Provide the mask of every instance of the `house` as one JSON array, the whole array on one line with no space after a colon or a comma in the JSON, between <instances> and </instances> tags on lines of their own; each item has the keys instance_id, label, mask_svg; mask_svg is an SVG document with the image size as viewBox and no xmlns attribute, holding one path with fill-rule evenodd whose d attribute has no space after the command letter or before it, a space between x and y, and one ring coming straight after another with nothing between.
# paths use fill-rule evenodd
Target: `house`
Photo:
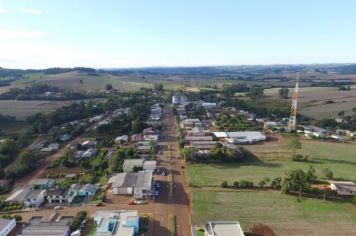
<instances>
[{"instance_id":1,"label":"house","mask_svg":"<svg viewBox=\"0 0 356 236\"><path fill-rule=\"evenodd\" d=\"M142 133L144 134L142 135L153 135L158 134L158 131L154 129L151 127L144 129Z\"/></svg>"},{"instance_id":2,"label":"house","mask_svg":"<svg viewBox=\"0 0 356 236\"><path fill-rule=\"evenodd\" d=\"M84 152L81 156L81 158L89 158L94 157L97 153L97 149L93 148L90 148Z\"/></svg>"},{"instance_id":3,"label":"house","mask_svg":"<svg viewBox=\"0 0 356 236\"><path fill-rule=\"evenodd\" d=\"M186 132L186 137L189 136L187 137L200 136L198 137L203 136L210 136L211 134L211 132L210 131L204 130L200 127L195 127L191 129Z\"/></svg>"},{"instance_id":4,"label":"house","mask_svg":"<svg viewBox=\"0 0 356 236\"><path fill-rule=\"evenodd\" d=\"M131 137L131 142L136 142L143 141L142 135L140 134L132 134Z\"/></svg>"},{"instance_id":5,"label":"house","mask_svg":"<svg viewBox=\"0 0 356 236\"><path fill-rule=\"evenodd\" d=\"M217 104L216 103L208 102L204 102L200 105L206 109L212 109L217 107Z\"/></svg>"},{"instance_id":6,"label":"house","mask_svg":"<svg viewBox=\"0 0 356 236\"><path fill-rule=\"evenodd\" d=\"M134 195L134 198L141 199L145 199L153 196L154 188L154 182L153 175L152 171L142 171L135 173L130 173L128 172L120 173L110 178L108 183L111 185L113 194L128 195Z\"/></svg>"},{"instance_id":7,"label":"house","mask_svg":"<svg viewBox=\"0 0 356 236\"><path fill-rule=\"evenodd\" d=\"M76 194L73 190L72 192L72 188L59 188L55 189L52 189L47 191L47 199L48 203L52 204L56 204L60 203L65 204L71 203L74 198L76 195Z\"/></svg>"},{"instance_id":8,"label":"house","mask_svg":"<svg viewBox=\"0 0 356 236\"><path fill-rule=\"evenodd\" d=\"M143 163L143 167L142 165L144 171L152 171L154 172L156 170L157 166L157 161L144 161Z\"/></svg>"},{"instance_id":9,"label":"house","mask_svg":"<svg viewBox=\"0 0 356 236\"><path fill-rule=\"evenodd\" d=\"M349 181L333 181L335 182L330 182L330 186L332 190L336 191L338 195L345 196L352 196L356 195L356 183Z\"/></svg>"},{"instance_id":10,"label":"house","mask_svg":"<svg viewBox=\"0 0 356 236\"><path fill-rule=\"evenodd\" d=\"M59 140L63 142L69 141L72 137L72 135L67 133L68 134L64 134L59 136Z\"/></svg>"},{"instance_id":11,"label":"house","mask_svg":"<svg viewBox=\"0 0 356 236\"><path fill-rule=\"evenodd\" d=\"M116 140L114 140L116 144L118 144L127 143L129 138L128 135L121 135L123 136L119 136L114 139Z\"/></svg>"},{"instance_id":12,"label":"house","mask_svg":"<svg viewBox=\"0 0 356 236\"><path fill-rule=\"evenodd\" d=\"M339 142L344 142L345 141L345 137L341 135L336 134L332 134L330 137L330 138Z\"/></svg>"},{"instance_id":13,"label":"house","mask_svg":"<svg viewBox=\"0 0 356 236\"><path fill-rule=\"evenodd\" d=\"M144 141L153 141L157 142L159 139L159 135L157 134L145 134L144 137Z\"/></svg>"},{"instance_id":14,"label":"house","mask_svg":"<svg viewBox=\"0 0 356 236\"><path fill-rule=\"evenodd\" d=\"M188 145L185 145L185 147L193 147L199 150L210 150L214 148L217 142L218 141L190 141Z\"/></svg>"},{"instance_id":15,"label":"house","mask_svg":"<svg viewBox=\"0 0 356 236\"><path fill-rule=\"evenodd\" d=\"M41 149L46 145L47 141L48 140L42 140L42 141L35 143L31 143L33 144L29 145L29 149L30 151L33 150L39 150Z\"/></svg>"},{"instance_id":16,"label":"house","mask_svg":"<svg viewBox=\"0 0 356 236\"><path fill-rule=\"evenodd\" d=\"M58 213L54 213L48 218L46 218L42 216L32 216L30 220L25 224L18 236L31 236L38 235L65 236L69 236L70 234L70 230L71 224L74 218L75 217L69 216L63 216Z\"/></svg>"},{"instance_id":17,"label":"house","mask_svg":"<svg viewBox=\"0 0 356 236\"><path fill-rule=\"evenodd\" d=\"M97 185L91 184L85 184L84 186L83 184L78 193L79 196L93 196L98 192L99 188Z\"/></svg>"},{"instance_id":18,"label":"house","mask_svg":"<svg viewBox=\"0 0 356 236\"><path fill-rule=\"evenodd\" d=\"M205 226L205 235L208 236L244 236L244 234L238 221L209 221Z\"/></svg>"},{"instance_id":19,"label":"house","mask_svg":"<svg viewBox=\"0 0 356 236\"><path fill-rule=\"evenodd\" d=\"M53 188L56 184L56 180L52 179L44 178L38 178L40 179L36 179L31 182L31 184L32 188L37 189L48 189Z\"/></svg>"},{"instance_id":20,"label":"house","mask_svg":"<svg viewBox=\"0 0 356 236\"><path fill-rule=\"evenodd\" d=\"M213 132L213 135L217 138L223 141L226 140L230 143L237 144L251 144L261 142L266 140L266 136L260 132L258 131L243 131L239 132Z\"/></svg>"},{"instance_id":21,"label":"house","mask_svg":"<svg viewBox=\"0 0 356 236\"><path fill-rule=\"evenodd\" d=\"M27 194L30 190L30 188L17 188L19 189L15 189L11 194L5 201L5 202L12 203L23 203Z\"/></svg>"},{"instance_id":22,"label":"house","mask_svg":"<svg viewBox=\"0 0 356 236\"><path fill-rule=\"evenodd\" d=\"M94 218L94 222L96 226L96 231L95 235L106 236L133 236L139 232L139 216L137 210L122 210L118 211L97 211Z\"/></svg>"},{"instance_id":23,"label":"house","mask_svg":"<svg viewBox=\"0 0 356 236\"><path fill-rule=\"evenodd\" d=\"M6 236L10 234L12 230L16 227L16 221L13 217L13 219L10 219L0 218L0 236Z\"/></svg>"},{"instance_id":24,"label":"house","mask_svg":"<svg viewBox=\"0 0 356 236\"><path fill-rule=\"evenodd\" d=\"M97 143L97 142L89 140L85 141L81 143L82 148L88 149L89 148L95 148Z\"/></svg>"},{"instance_id":25,"label":"house","mask_svg":"<svg viewBox=\"0 0 356 236\"><path fill-rule=\"evenodd\" d=\"M183 104L183 105L188 103L188 98L183 94L174 94L176 95L172 96L172 105L176 105Z\"/></svg>"},{"instance_id":26,"label":"house","mask_svg":"<svg viewBox=\"0 0 356 236\"><path fill-rule=\"evenodd\" d=\"M104 117L103 113L102 115L98 115L93 117L89 119L89 123L93 123L100 120Z\"/></svg>"},{"instance_id":27,"label":"house","mask_svg":"<svg viewBox=\"0 0 356 236\"><path fill-rule=\"evenodd\" d=\"M181 122L181 127L184 128L202 127L202 124L200 120L198 119L186 119Z\"/></svg>"},{"instance_id":28,"label":"house","mask_svg":"<svg viewBox=\"0 0 356 236\"><path fill-rule=\"evenodd\" d=\"M131 172L133 171L135 166L141 168L143 167L144 160L142 159L125 159L123 165L123 171L126 172Z\"/></svg>"},{"instance_id":29,"label":"house","mask_svg":"<svg viewBox=\"0 0 356 236\"><path fill-rule=\"evenodd\" d=\"M31 190L25 195L24 200L24 205L27 207L33 207L37 208L43 203L45 199L45 195L47 191L48 190L42 189L38 189L34 190Z\"/></svg>"},{"instance_id":30,"label":"house","mask_svg":"<svg viewBox=\"0 0 356 236\"><path fill-rule=\"evenodd\" d=\"M60 146L58 143L50 143L52 144L48 145L48 147L45 147L41 149L41 152L46 152L51 153L59 150Z\"/></svg>"}]
</instances>

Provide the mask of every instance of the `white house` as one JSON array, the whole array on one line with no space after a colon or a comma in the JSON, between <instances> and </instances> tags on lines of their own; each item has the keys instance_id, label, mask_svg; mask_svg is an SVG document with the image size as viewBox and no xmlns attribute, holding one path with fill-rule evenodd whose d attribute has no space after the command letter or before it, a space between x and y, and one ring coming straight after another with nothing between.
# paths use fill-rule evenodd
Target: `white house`
<instances>
[{"instance_id":1,"label":"white house","mask_svg":"<svg viewBox=\"0 0 356 236\"><path fill-rule=\"evenodd\" d=\"M13 219L8 219L0 218L0 236L5 236L9 235L12 230L16 227L16 221L13 217Z\"/></svg>"},{"instance_id":2,"label":"white house","mask_svg":"<svg viewBox=\"0 0 356 236\"><path fill-rule=\"evenodd\" d=\"M138 199L147 198L153 196L154 188L154 184L153 175L152 171L141 171L136 173L130 173L126 172L117 174L109 179L108 183L111 184L113 194L128 195L132 195Z\"/></svg>"},{"instance_id":3,"label":"white house","mask_svg":"<svg viewBox=\"0 0 356 236\"><path fill-rule=\"evenodd\" d=\"M115 138L115 142L116 144L127 143L129 138L128 135L121 135L123 136L119 136Z\"/></svg>"},{"instance_id":4,"label":"white house","mask_svg":"<svg viewBox=\"0 0 356 236\"><path fill-rule=\"evenodd\" d=\"M334 182L330 182L330 186L332 190L336 191L338 195L347 196L351 196L356 195L356 183L349 181L336 181Z\"/></svg>"},{"instance_id":5,"label":"white house","mask_svg":"<svg viewBox=\"0 0 356 236\"><path fill-rule=\"evenodd\" d=\"M30 190L26 195L24 199L24 203L26 207L34 207L38 208L44 201L45 199L45 195L47 191L48 190L42 189L39 189L35 190Z\"/></svg>"},{"instance_id":6,"label":"white house","mask_svg":"<svg viewBox=\"0 0 356 236\"><path fill-rule=\"evenodd\" d=\"M217 107L217 104L215 103L208 102L204 102L203 104L202 102L202 107L204 107L206 109L212 109Z\"/></svg>"},{"instance_id":7,"label":"white house","mask_svg":"<svg viewBox=\"0 0 356 236\"><path fill-rule=\"evenodd\" d=\"M205 235L208 236L244 236L244 233L238 221L209 221L205 226Z\"/></svg>"}]
</instances>

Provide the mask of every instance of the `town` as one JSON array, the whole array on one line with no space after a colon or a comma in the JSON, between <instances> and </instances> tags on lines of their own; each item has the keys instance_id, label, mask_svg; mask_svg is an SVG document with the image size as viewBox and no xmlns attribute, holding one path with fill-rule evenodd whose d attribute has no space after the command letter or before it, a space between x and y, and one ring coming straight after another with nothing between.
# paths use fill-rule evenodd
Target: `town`
<instances>
[{"instance_id":1,"label":"town","mask_svg":"<svg viewBox=\"0 0 356 236\"><path fill-rule=\"evenodd\" d=\"M317 236L356 235L356 50L355 43L356 1L280 1L276 0L256 1L112 1L77 1L1 0L0 5L0 236Z\"/></svg>"},{"instance_id":2,"label":"town","mask_svg":"<svg viewBox=\"0 0 356 236\"><path fill-rule=\"evenodd\" d=\"M353 142L354 132L343 129L327 129L306 123L295 126L293 132L288 114L264 114L257 110L253 112L233 104L229 97L219 96L227 87L216 89L207 95L199 95L199 92L165 91L162 85L157 85L154 91L143 91L133 94L110 91L110 98L105 102L76 104L54 111L52 118L33 117L33 141L24 147L12 168L20 168L20 158L32 159L28 165L33 167L22 169L7 169L1 182L2 201L1 208L4 226L1 232L14 232L18 235L162 235L169 233L183 235L199 234L212 235L223 235L224 230L230 230L235 235L244 235L244 230L236 217L224 219L211 219L200 226L194 218L194 191L198 190L204 176L196 176L195 166L225 163L244 165L254 159L249 147L261 147L288 142L289 151L286 157L295 163L309 163L308 156L298 151L305 142L339 145ZM217 188L233 191L271 191L308 198L319 198L337 201L349 201L350 196L356 195L356 185L353 181L333 179L333 170L329 168L322 169L326 177L318 178L312 164L308 170L295 169L285 173L288 177L271 175L257 181L246 178L229 182L219 175L215 176L219 181ZM5 155L12 155L10 149L17 143L12 138L3 138L0 151ZM271 230L268 225L255 224L251 230ZM64 112L71 114L58 120L54 117ZM306 175L305 180L298 184L293 179ZM240 86L233 84L228 88L233 90ZM298 83L293 93L298 93Z\"/></svg>"}]
</instances>

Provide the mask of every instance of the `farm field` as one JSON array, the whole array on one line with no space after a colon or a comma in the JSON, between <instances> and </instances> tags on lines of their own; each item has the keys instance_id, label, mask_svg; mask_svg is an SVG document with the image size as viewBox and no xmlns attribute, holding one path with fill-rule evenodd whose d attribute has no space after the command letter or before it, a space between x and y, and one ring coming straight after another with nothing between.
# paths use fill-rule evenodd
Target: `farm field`
<instances>
[{"instance_id":1,"label":"farm field","mask_svg":"<svg viewBox=\"0 0 356 236\"><path fill-rule=\"evenodd\" d=\"M222 181L228 181L230 186L234 181L243 179L253 181L256 186L260 180L267 178L283 177L288 170L299 168L306 170L311 164L316 170L316 175L322 177L322 170L328 168L332 170L335 178L343 178L356 180L356 146L351 144L330 143L314 141L302 141L302 153L309 156L309 162L292 162L286 143L267 143L260 145L243 146L256 156L253 159L244 163L194 164L187 166L187 174L189 182L192 187L193 201L193 218L195 224L203 224L208 220L230 220L234 218L242 223L242 227L247 230L255 223L269 224L278 235L336 235L351 235L356 229L356 207L348 203L331 202L314 199L303 199L300 203L295 196L282 195L279 191L235 190L219 188Z\"/></svg>"},{"instance_id":2,"label":"farm field","mask_svg":"<svg viewBox=\"0 0 356 236\"><path fill-rule=\"evenodd\" d=\"M14 117L19 121L24 120L30 115L35 115L33 114L45 112L54 111L59 108L70 104L74 102L79 102L83 100L67 101L31 101L9 100L0 100L0 114L4 115L8 115ZM103 99L101 99L89 99L95 101L99 101Z\"/></svg>"},{"instance_id":3,"label":"farm field","mask_svg":"<svg viewBox=\"0 0 356 236\"><path fill-rule=\"evenodd\" d=\"M352 235L356 230L356 217L355 213L356 207L349 203L341 203L325 201L314 199L302 199L301 202L297 202L297 198L294 196L283 195L276 191L209 191L193 188L193 217L194 223L199 225L205 223L209 220L239 220L244 230L248 231L253 224L261 223L270 225L273 230L279 235L323 235L327 236L336 235Z\"/></svg>"},{"instance_id":4,"label":"farm field","mask_svg":"<svg viewBox=\"0 0 356 236\"><path fill-rule=\"evenodd\" d=\"M345 111L345 114L348 115L352 114L352 108L356 107L355 103L356 101L356 89L352 87L351 91L341 91L335 87L304 87L299 89L299 95L300 113L306 116L319 119L322 118L335 118L340 111ZM278 99L278 92L279 88L265 89L264 91L266 98L273 99ZM294 88L290 88L289 96L292 96ZM332 101L333 103L328 104L327 101Z\"/></svg>"}]
</instances>

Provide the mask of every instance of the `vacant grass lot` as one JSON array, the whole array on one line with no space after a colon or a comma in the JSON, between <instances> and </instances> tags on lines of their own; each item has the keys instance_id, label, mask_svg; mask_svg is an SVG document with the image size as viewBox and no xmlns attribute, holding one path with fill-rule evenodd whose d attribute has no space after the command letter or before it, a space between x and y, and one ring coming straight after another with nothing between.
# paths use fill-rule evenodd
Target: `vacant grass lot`
<instances>
[{"instance_id":1,"label":"vacant grass lot","mask_svg":"<svg viewBox=\"0 0 356 236\"><path fill-rule=\"evenodd\" d=\"M300 152L305 155L309 155L309 162L298 162L292 161L289 151L284 144L273 143L269 144L246 146L244 147L256 155L257 159L243 163L200 164L189 165L188 172L190 183L197 186L218 186L224 180L228 181L231 185L233 181L244 179L253 181L257 184L261 180L267 177L273 178L278 177L283 177L286 172L292 169L301 168L305 170L311 165L316 169L316 174L321 177L323 169L328 168L332 170L335 178L342 178L356 180L356 146L351 144L330 143L313 141L304 141Z\"/></svg>"},{"instance_id":2,"label":"vacant grass lot","mask_svg":"<svg viewBox=\"0 0 356 236\"><path fill-rule=\"evenodd\" d=\"M227 180L231 186L233 181L244 179L252 181L256 184L266 177L272 178L282 176L289 170L298 168L307 169L309 165L314 166L318 175L322 177L322 170L326 168L332 169L336 178L356 179L356 146L349 144L325 143L314 141L303 141L301 153L309 156L309 162L293 162L290 158L290 153L284 142L278 143L268 143L261 145L244 146L257 157L244 163L210 164L197 164L189 165L187 169L188 179L193 186L193 219L196 224L203 224L208 220L239 220L246 231L254 224L259 223L269 224L280 235L353 235L356 229L356 207L348 203L341 203L312 199L303 199L300 203L295 196L282 195L277 191L253 191L247 190L243 191L227 190L218 187L222 181ZM209 186L214 188L204 188Z\"/></svg>"},{"instance_id":3,"label":"vacant grass lot","mask_svg":"<svg viewBox=\"0 0 356 236\"><path fill-rule=\"evenodd\" d=\"M312 199L304 199L300 202L293 196L283 195L275 191L209 191L195 189L193 191L193 218L196 224L203 224L209 220L239 220L244 230L248 231L253 224L261 223L270 225L278 235L352 235L356 230L356 223L355 206L348 203L338 203Z\"/></svg>"}]
</instances>

